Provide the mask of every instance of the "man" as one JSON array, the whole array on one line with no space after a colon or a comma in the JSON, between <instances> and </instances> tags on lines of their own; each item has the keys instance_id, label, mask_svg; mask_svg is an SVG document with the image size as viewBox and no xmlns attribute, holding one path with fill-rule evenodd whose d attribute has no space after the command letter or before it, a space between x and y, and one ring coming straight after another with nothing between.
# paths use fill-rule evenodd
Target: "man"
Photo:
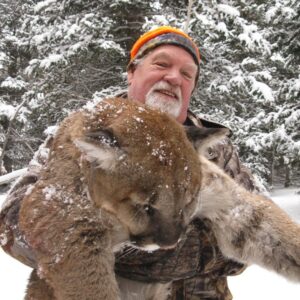
<instances>
[{"instance_id":1,"label":"man","mask_svg":"<svg viewBox=\"0 0 300 300\"><path fill-rule=\"evenodd\" d=\"M201 220L197 219L192 222L188 228L184 239L179 243L175 250L159 250L149 253L128 248L116 254L116 274L121 278L127 278L129 282L163 283L172 282L169 299L232 299L226 280L227 275L237 274L244 269L242 265L224 258L218 248L208 220ZM197 82L199 71L200 56L198 48L188 35L177 29L168 26L164 26L148 32L139 38L131 50L131 58L127 69L128 79L128 92L122 96L162 110L174 117L179 122L188 126L193 125L201 127L220 127L220 125L199 119L188 110L190 98ZM35 266L29 249L19 233L17 224L19 207L28 186L34 184L38 179L40 167L48 159L43 154L52 142L50 137L46 146L39 151L27 174L16 184L9 196L0 216L2 225L8 234L8 239L3 246L5 251L30 266ZM207 151L207 158L213 161L239 182L249 189L253 189L253 182L250 175L240 163L231 143L228 140Z\"/></svg>"}]
</instances>

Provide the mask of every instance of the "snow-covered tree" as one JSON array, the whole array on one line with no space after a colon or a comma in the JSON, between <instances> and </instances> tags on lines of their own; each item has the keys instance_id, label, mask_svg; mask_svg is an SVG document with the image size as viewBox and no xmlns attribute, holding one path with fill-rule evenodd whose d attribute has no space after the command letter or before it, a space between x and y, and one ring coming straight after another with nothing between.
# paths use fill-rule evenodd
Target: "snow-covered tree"
<instances>
[{"instance_id":1,"label":"snow-covered tree","mask_svg":"<svg viewBox=\"0 0 300 300\"><path fill-rule=\"evenodd\" d=\"M12 167L17 168L29 160L41 139L43 131L50 125L57 123L71 111L80 107L93 97L94 93L106 89L106 94L112 94L116 89L125 86L124 73L126 66L129 47L141 32L142 26L145 22L145 14L152 9L148 2L142 1L69 0L63 1L48 0L42 1L21 1L13 0L2 5L5 10L7 18L0 21L5 26L1 32L5 38L1 39L0 52L1 71L0 92L2 103L8 105L11 111L15 110L19 104L25 100L25 104L22 108L11 132L15 132L17 136L12 136L10 140L15 143L10 154L6 146L6 157L11 157L14 163ZM16 145L17 137L24 138L25 145L33 151L17 151L20 147ZM2 136L4 141L7 129L3 127ZM5 116L5 123L9 122L9 117Z\"/></svg>"},{"instance_id":2,"label":"snow-covered tree","mask_svg":"<svg viewBox=\"0 0 300 300\"><path fill-rule=\"evenodd\" d=\"M195 110L210 117L214 117L226 124L234 130L236 143L239 147L244 160L254 172L271 182L275 169L295 171L299 170L299 126L295 121L299 113L299 91L298 87L299 77L299 1L274 1L263 3L259 1L201 1L194 7L194 17L190 25L191 34L195 35L202 53L202 68L199 86L193 104ZM287 175L286 185L289 180Z\"/></svg>"},{"instance_id":3,"label":"snow-covered tree","mask_svg":"<svg viewBox=\"0 0 300 300\"><path fill-rule=\"evenodd\" d=\"M30 141L36 142L36 138L26 136L23 131L22 128L27 121L26 114L27 110L25 106L20 104L24 101L22 97L26 93L28 84L21 71L28 61L27 53L21 52L19 47L20 43L20 34L19 29L22 23L23 15L32 3L31 1L3 0L0 5L0 22L1 26L0 33L0 139L1 153L0 157L1 173L8 172L17 167L27 162L29 157L32 156L33 150L30 145Z\"/></svg>"},{"instance_id":4,"label":"snow-covered tree","mask_svg":"<svg viewBox=\"0 0 300 300\"><path fill-rule=\"evenodd\" d=\"M126 87L125 72L131 46L138 36L144 31L159 25L169 25L184 28L186 24L188 1L170 0L66 0L62 1L52 0L37 1L29 0L3 0L0 7L3 12L0 16L1 29L0 50L0 143L5 141L6 133L10 118L20 104L24 103L15 119L11 137L6 148L6 160L11 159L11 164L4 162L6 169L22 167L28 160L42 138L42 132L50 125L56 124L71 111L82 106L88 100L114 94L116 90ZM199 46L201 54L200 81L195 91L192 107L195 112L217 121L224 123L233 129L235 141L243 160L256 174L270 182L280 173L284 173L285 184L294 183L300 169L299 120L300 63L299 44L300 27L299 20L299 0L274 0L268 1L248 0L194 0L188 30Z\"/></svg>"}]
</instances>

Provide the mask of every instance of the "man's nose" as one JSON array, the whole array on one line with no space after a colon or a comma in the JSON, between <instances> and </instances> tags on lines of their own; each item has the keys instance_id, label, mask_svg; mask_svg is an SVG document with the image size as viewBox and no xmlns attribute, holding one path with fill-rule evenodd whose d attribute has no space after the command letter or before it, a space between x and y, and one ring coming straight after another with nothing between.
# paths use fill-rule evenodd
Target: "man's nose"
<instances>
[{"instance_id":1,"label":"man's nose","mask_svg":"<svg viewBox=\"0 0 300 300\"><path fill-rule=\"evenodd\" d=\"M165 82L166 81L170 84L174 86L180 86L182 81L181 75L179 70L173 69L169 70L168 71L165 75L164 78Z\"/></svg>"}]
</instances>

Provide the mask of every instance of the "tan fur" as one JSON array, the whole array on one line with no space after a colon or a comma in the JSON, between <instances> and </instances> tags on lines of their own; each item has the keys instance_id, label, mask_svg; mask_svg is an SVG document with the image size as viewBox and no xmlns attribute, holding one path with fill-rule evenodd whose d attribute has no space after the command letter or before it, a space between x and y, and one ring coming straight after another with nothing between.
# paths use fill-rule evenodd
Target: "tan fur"
<instances>
[{"instance_id":1,"label":"tan fur","mask_svg":"<svg viewBox=\"0 0 300 300\"><path fill-rule=\"evenodd\" d=\"M38 276L36 270L33 270L30 276L29 282L26 293L25 300L41 299L46 300L53 300L54 298L53 291L51 287L42 279Z\"/></svg>"},{"instance_id":2,"label":"tan fur","mask_svg":"<svg viewBox=\"0 0 300 300\"><path fill-rule=\"evenodd\" d=\"M274 271L292 280L300 281L300 226L291 220L289 216L274 203L266 197L249 192L240 186L231 178L215 165L200 155L200 162L202 178L202 184L198 201L197 216L208 218L212 221L212 226L218 242L218 245L224 255L235 260L248 264L257 264L261 266Z\"/></svg>"},{"instance_id":3,"label":"tan fur","mask_svg":"<svg viewBox=\"0 0 300 300\"><path fill-rule=\"evenodd\" d=\"M114 271L114 262L113 247L130 240L138 246L143 247L154 245L162 247L174 245L191 216L200 184L198 157L180 125L173 119L166 115L129 101L118 99L111 99L100 103L93 111L82 111L74 113L63 122L54 140L49 159L37 183L24 199L20 212L20 228L26 240L33 249L37 264L37 274L31 282L32 287L41 278L41 286L48 284L49 288L45 293L45 299L49 299L49 291L53 291L56 300L88 300L99 299L112 300L120 297ZM27 299L34 299L28 295L34 294L29 285Z\"/></svg>"}]
</instances>

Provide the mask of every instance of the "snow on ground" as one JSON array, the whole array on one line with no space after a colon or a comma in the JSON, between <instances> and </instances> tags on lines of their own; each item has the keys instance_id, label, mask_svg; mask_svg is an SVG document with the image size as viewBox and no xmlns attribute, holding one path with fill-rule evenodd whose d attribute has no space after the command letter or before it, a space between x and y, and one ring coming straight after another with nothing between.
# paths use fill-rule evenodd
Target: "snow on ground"
<instances>
[{"instance_id":1,"label":"snow on ground","mask_svg":"<svg viewBox=\"0 0 300 300\"><path fill-rule=\"evenodd\" d=\"M240 276L229 277L229 286L235 300L267 300L265 299L280 300L284 299L293 300L299 300L300 296L300 284L292 283L272 272L267 271L257 266L248 267ZM0 300L19 300L23 299L27 280L30 272L30 269L7 255L0 248ZM300 195L295 192L300 190L300 189L283 189L275 190L271 195L272 199L280 206L288 212L296 221L300 223ZM4 196L0 197L0 206Z\"/></svg>"}]
</instances>

